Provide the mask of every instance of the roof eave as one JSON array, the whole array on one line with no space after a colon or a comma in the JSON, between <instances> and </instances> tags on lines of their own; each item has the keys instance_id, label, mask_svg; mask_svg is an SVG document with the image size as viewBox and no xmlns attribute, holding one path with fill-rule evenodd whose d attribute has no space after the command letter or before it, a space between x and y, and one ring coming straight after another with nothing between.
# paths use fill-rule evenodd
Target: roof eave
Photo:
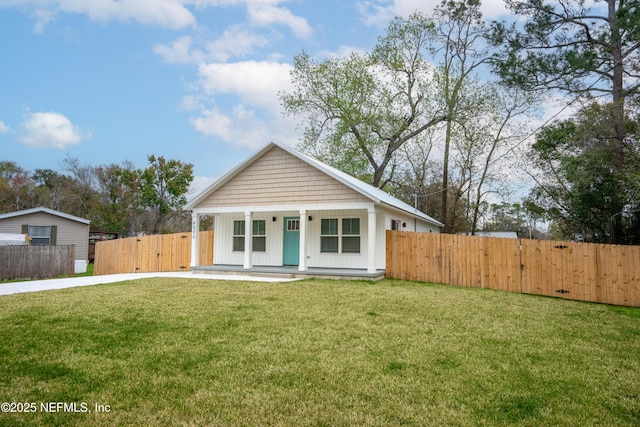
<instances>
[{"instance_id":1,"label":"roof eave","mask_svg":"<svg viewBox=\"0 0 640 427\"><path fill-rule=\"evenodd\" d=\"M438 221L419 211L417 213L405 210L393 205L383 202L380 204L387 208L389 208L409 215L415 218L440 228L444 227L444 225Z\"/></svg>"},{"instance_id":2,"label":"roof eave","mask_svg":"<svg viewBox=\"0 0 640 427\"><path fill-rule=\"evenodd\" d=\"M38 207L29 209L0 214L0 219L12 218L41 212L73 221L78 222L85 224L90 224L90 220L78 217L62 212L57 211L44 207Z\"/></svg>"}]
</instances>

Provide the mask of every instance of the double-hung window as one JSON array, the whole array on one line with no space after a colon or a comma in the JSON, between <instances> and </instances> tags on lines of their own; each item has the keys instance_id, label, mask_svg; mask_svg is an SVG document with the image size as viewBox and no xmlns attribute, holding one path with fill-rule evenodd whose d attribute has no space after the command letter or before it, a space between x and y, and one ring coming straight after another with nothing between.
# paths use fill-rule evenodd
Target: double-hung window
<instances>
[{"instance_id":1,"label":"double-hung window","mask_svg":"<svg viewBox=\"0 0 640 427\"><path fill-rule=\"evenodd\" d=\"M341 221L337 219L321 219L321 253L360 253L360 218L343 218Z\"/></svg>"},{"instance_id":2,"label":"double-hung window","mask_svg":"<svg viewBox=\"0 0 640 427\"><path fill-rule=\"evenodd\" d=\"M252 252L266 252L266 220L252 220ZM233 239L233 251L242 252L245 250L245 220L234 220Z\"/></svg>"},{"instance_id":3,"label":"double-hung window","mask_svg":"<svg viewBox=\"0 0 640 427\"><path fill-rule=\"evenodd\" d=\"M338 219L321 219L321 252L326 253L338 253L339 248L338 245L339 240L338 229Z\"/></svg>"},{"instance_id":4,"label":"double-hung window","mask_svg":"<svg viewBox=\"0 0 640 427\"><path fill-rule=\"evenodd\" d=\"M360 253L360 218L343 218L342 221L342 253Z\"/></svg>"},{"instance_id":5,"label":"double-hung window","mask_svg":"<svg viewBox=\"0 0 640 427\"><path fill-rule=\"evenodd\" d=\"M255 252L266 252L266 220L254 220L253 223L252 246L252 250Z\"/></svg>"},{"instance_id":6,"label":"double-hung window","mask_svg":"<svg viewBox=\"0 0 640 427\"><path fill-rule=\"evenodd\" d=\"M233 239L233 251L237 251L241 252L244 251L245 243L245 220L234 220Z\"/></svg>"},{"instance_id":7,"label":"double-hung window","mask_svg":"<svg viewBox=\"0 0 640 427\"><path fill-rule=\"evenodd\" d=\"M31 245L36 246L51 246L51 226L38 226L28 225L28 235L31 239Z\"/></svg>"}]
</instances>

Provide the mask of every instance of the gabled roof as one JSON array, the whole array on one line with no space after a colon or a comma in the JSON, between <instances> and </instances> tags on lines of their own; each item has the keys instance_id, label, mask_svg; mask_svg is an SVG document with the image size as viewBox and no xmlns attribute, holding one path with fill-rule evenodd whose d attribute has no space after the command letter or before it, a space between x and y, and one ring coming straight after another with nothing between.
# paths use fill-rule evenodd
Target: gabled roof
<instances>
[{"instance_id":1,"label":"gabled roof","mask_svg":"<svg viewBox=\"0 0 640 427\"><path fill-rule=\"evenodd\" d=\"M418 210L404 202L377 188L326 164L314 158L300 152L288 146L275 142L271 142L247 160L236 167L202 191L185 206L186 210L194 209L199 203L249 166L273 147L277 147L283 150L302 161L315 168L361 194L375 203L388 206L397 209L428 222L439 227L444 226L440 222Z\"/></svg>"},{"instance_id":2,"label":"gabled roof","mask_svg":"<svg viewBox=\"0 0 640 427\"><path fill-rule=\"evenodd\" d=\"M43 207L34 208L23 210L0 214L0 220L2 219L15 217L27 215L37 213L45 213L78 222L85 224L90 224L90 220L85 219L68 214Z\"/></svg>"}]
</instances>

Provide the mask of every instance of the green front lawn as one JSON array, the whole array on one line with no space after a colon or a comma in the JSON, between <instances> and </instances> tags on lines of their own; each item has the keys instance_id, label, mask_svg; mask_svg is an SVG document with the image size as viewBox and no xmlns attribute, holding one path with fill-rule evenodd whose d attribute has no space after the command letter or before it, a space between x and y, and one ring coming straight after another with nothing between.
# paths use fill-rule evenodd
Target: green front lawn
<instances>
[{"instance_id":1,"label":"green front lawn","mask_svg":"<svg viewBox=\"0 0 640 427\"><path fill-rule=\"evenodd\" d=\"M36 413L0 413L0 425L125 425L267 425L300 426L404 425L569 426L585 425L632 426L640 424L640 309L620 309L607 306L501 292L387 280L376 283L314 280L286 283L255 283L159 278L72 289L0 297L0 402L36 403Z\"/></svg>"}]
</instances>

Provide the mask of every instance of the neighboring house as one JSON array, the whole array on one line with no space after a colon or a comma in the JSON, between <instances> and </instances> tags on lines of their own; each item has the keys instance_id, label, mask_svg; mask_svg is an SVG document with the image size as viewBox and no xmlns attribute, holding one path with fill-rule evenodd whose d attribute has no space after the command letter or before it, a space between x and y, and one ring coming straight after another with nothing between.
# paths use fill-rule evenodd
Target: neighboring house
<instances>
[{"instance_id":1,"label":"neighboring house","mask_svg":"<svg viewBox=\"0 0 640 427\"><path fill-rule=\"evenodd\" d=\"M88 261L89 227L90 221L64 213L43 207L36 208L0 214L0 233L17 233L28 234L32 245L52 246L57 245L75 245L75 273L82 273L86 272Z\"/></svg>"},{"instance_id":2,"label":"neighboring house","mask_svg":"<svg viewBox=\"0 0 640 427\"><path fill-rule=\"evenodd\" d=\"M200 215L214 216L214 265L240 266L246 271L258 266L289 266L303 272L311 268L365 270L369 273L384 272L386 259L385 248L385 231L391 229L438 233L443 224L385 192L285 145L270 143L250 158L204 190L185 206L185 210L192 210L192 230L199 230ZM198 233L192 233L192 270L198 267Z\"/></svg>"},{"instance_id":3,"label":"neighboring house","mask_svg":"<svg viewBox=\"0 0 640 427\"><path fill-rule=\"evenodd\" d=\"M483 232L485 231L481 232L476 232L474 236L483 237L506 238L517 239L518 237L517 232L513 231L489 231Z\"/></svg>"}]
</instances>

